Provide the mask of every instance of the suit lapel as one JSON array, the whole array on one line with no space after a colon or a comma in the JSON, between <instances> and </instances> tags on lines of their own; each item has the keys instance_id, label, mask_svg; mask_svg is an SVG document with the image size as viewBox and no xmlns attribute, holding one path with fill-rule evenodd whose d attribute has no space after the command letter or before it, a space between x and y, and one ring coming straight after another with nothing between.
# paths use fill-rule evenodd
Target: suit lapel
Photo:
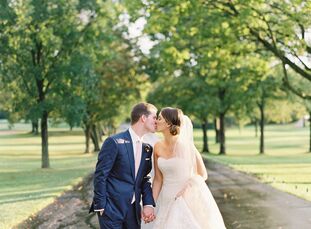
<instances>
[{"instance_id":1,"label":"suit lapel","mask_svg":"<svg viewBox=\"0 0 311 229\"><path fill-rule=\"evenodd\" d=\"M124 138L130 142L125 144L127 151L130 164L131 170L132 175L134 180L135 180L135 166L134 155L133 144L132 140L130 136L129 130L128 129L125 133L124 131Z\"/></svg>"}]
</instances>

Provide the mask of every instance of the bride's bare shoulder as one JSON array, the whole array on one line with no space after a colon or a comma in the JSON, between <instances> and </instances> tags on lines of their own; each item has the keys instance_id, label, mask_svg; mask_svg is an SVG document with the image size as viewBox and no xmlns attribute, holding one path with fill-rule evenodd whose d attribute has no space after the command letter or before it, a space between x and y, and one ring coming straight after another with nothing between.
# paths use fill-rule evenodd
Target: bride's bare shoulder
<instances>
[{"instance_id":1,"label":"bride's bare shoulder","mask_svg":"<svg viewBox=\"0 0 311 229\"><path fill-rule=\"evenodd\" d=\"M164 141L162 140L160 140L156 142L154 146L154 150L157 155L163 150L161 150L164 146Z\"/></svg>"}]
</instances>

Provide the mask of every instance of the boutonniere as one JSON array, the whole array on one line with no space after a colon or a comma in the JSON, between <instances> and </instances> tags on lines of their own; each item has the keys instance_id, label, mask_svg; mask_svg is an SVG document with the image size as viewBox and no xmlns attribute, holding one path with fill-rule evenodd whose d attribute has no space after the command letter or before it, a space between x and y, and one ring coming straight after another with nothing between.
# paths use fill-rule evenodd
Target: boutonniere
<instances>
[{"instance_id":1,"label":"boutonniere","mask_svg":"<svg viewBox=\"0 0 311 229\"><path fill-rule=\"evenodd\" d=\"M150 145L148 144L147 143L144 147L144 149L147 153L151 152L152 149Z\"/></svg>"}]
</instances>

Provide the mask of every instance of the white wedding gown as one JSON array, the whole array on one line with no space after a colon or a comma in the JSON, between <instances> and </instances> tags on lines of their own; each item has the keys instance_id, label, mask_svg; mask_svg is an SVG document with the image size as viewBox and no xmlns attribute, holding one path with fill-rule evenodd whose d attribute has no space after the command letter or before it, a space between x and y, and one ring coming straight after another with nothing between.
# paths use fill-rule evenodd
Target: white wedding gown
<instances>
[{"instance_id":1,"label":"white wedding gown","mask_svg":"<svg viewBox=\"0 0 311 229\"><path fill-rule=\"evenodd\" d=\"M225 227L223 220L217 205L211 193L202 177L198 175L193 175L188 163L182 158L175 157L168 159L160 157L158 159L158 166L163 176L163 185L157 201L156 214L156 218L153 224L148 227L155 229L224 229ZM187 183L189 185L184 194L175 200L176 195Z\"/></svg>"}]
</instances>

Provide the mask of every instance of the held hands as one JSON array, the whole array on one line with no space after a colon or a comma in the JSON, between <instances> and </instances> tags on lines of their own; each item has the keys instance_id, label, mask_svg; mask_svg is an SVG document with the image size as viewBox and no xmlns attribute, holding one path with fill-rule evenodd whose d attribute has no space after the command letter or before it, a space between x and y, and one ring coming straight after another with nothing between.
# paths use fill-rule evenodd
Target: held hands
<instances>
[{"instance_id":1,"label":"held hands","mask_svg":"<svg viewBox=\"0 0 311 229\"><path fill-rule=\"evenodd\" d=\"M154 208L150 206L144 206L143 208L142 215L142 219L143 219L145 223L149 223L153 221L155 218L154 212Z\"/></svg>"}]
</instances>

